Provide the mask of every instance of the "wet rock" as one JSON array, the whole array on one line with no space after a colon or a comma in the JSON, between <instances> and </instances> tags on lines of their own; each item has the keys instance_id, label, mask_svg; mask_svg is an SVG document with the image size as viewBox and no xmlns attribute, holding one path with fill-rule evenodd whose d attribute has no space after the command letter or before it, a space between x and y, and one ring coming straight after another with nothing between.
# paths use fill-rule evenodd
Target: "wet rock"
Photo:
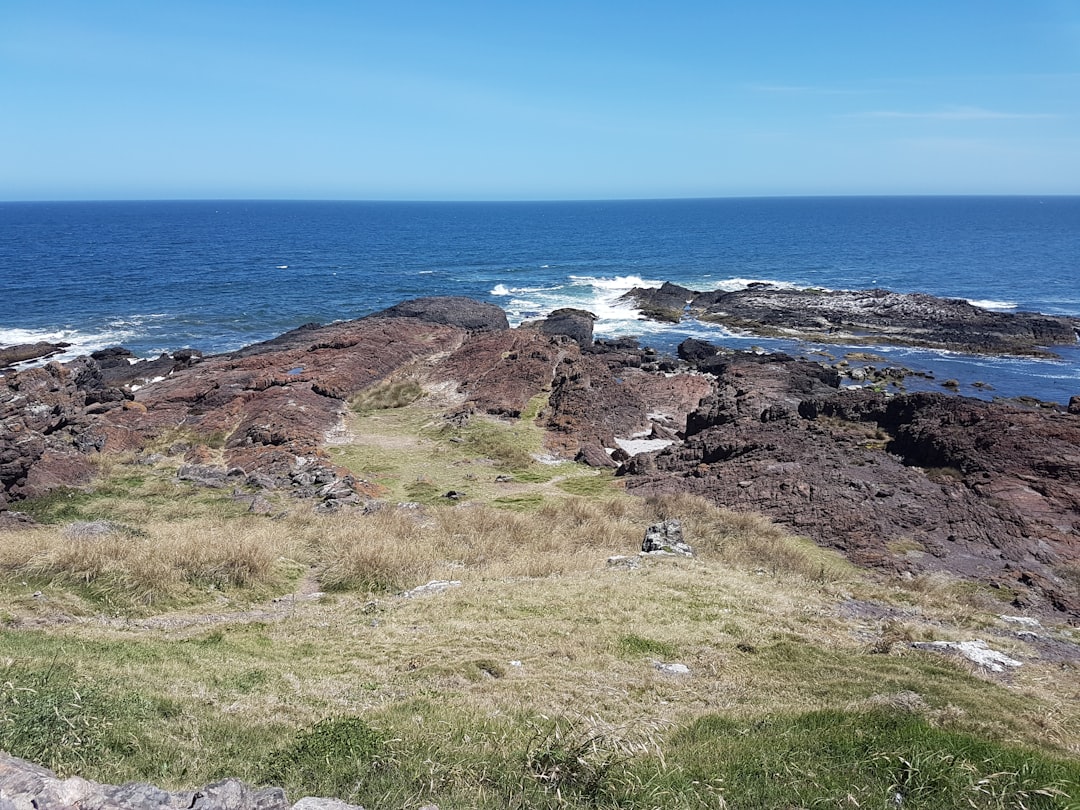
<instances>
[{"instance_id":1,"label":"wet rock","mask_svg":"<svg viewBox=\"0 0 1080 810\"><path fill-rule=\"evenodd\" d=\"M621 301L634 303L640 311L641 316L653 320L675 323L680 322L686 307L700 293L670 282L664 282L660 288L634 288L620 297Z\"/></svg>"},{"instance_id":2,"label":"wet rock","mask_svg":"<svg viewBox=\"0 0 1080 810\"><path fill-rule=\"evenodd\" d=\"M40 341L32 344L22 344L0 348L0 368L9 366L28 361L46 358L59 353L72 345L70 343L60 342L55 343Z\"/></svg>"},{"instance_id":3,"label":"wet rock","mask_svg":"<svg viewBox=\"0 0 1080 810\"><path fill-rule=\"evenodd\" d=\"M904 294L877 289L856 291L782 288L766 284L753 284L744 290L706 292L693 297L688 310L702 319L761 334L828 342L867 342L912 345L991 354L1051 354L1042 347L1075 344L1080 320L1034 313L1002 313L982 309L963 300L938 298L920 293Z\"/></svg>"}]
</instances>

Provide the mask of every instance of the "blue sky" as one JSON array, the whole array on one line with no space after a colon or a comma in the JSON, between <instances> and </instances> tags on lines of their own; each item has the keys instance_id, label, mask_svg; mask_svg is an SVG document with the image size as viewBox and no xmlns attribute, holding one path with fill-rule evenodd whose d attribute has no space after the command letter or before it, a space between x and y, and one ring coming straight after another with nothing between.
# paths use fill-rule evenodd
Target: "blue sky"
<instances>
[{"instance_id":1,"label":"blue sky","mask_svg":"<svg viewBox=\"0 0 1080 810\"><path fill-rule=\"evenodd\" d=\"M0 199L286 198L291 199L553 199L848 194L1080 194L1080 0L958 0L749 2L606 2L341 1L271 2L0 0Z\"/></svg>"}]
</instances>

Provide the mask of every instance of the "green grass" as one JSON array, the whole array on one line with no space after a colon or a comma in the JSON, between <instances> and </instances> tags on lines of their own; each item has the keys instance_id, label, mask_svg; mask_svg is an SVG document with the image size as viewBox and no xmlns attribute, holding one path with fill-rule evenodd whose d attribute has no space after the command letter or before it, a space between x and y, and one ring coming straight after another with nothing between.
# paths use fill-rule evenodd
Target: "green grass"
<instances>
[{"instance_id":1,"label":"green grass","mask_svg":"<svg viewBox=\"0 0 1080 810\"><path fill-rule=\"evenodd\" d=\"M643 657L665 659L671 660L679 657L679 650L675 645L667 642L652 639L631 633L622 635L615 641L614 647L616 654L620 657L628 659L634 659Z\"/></svg>"},{"instance_id":2,"label":"green grass","mask_svg":"<svg viewBox=\"0 0 1080 810\"><path fill-rule=\"evenodd\" d=\"M597 473L589 475L581 475L560 481L555 485L560 489L570 494L585 497L597 496L612 492L614 488L614 480L613 473Z\"/></svg>"}]
</instances>

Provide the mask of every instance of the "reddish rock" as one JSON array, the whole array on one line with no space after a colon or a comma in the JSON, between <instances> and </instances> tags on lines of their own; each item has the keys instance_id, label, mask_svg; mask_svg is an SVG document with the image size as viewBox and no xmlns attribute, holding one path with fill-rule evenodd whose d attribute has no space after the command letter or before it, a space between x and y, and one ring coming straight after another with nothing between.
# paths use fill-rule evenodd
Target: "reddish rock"
<instances>
[{"instance_id":1,"label":"reddish rock","mask_svg":"<svg viewBox=\"0 0 1080 810\"><path fill-rule=\"evenodd\" d=\"M534 329L525 328L475 335L431 370L432 379L454 382L471 409L494 415L518 417L532 398L550 387L554 369L564 356L578 354L577 346L563 339L549 337Z\"/></svg>"},{"instance_id":2,"label":"reddish rock","mask_svg":"<svg viewBox=\"0 0 1080 810\"><path fill-rule=\"evenodd\" d=\"M764 362L740 355L727 361L714 393L688 421L686 442L655 454L636 457L624 466L629 491L692 491L731 508L759 511L824 545L835 547L859 564L908 571L946 570L961 576L1006 582L1033 602L1080 617L1080 595L1069 572L1080 565L1080 418L1044 409L1026 409L939 394L916 394L889 398L869 391L843 392L833 389L829 378L799 361Z\"/></svg>"}]
</instances>

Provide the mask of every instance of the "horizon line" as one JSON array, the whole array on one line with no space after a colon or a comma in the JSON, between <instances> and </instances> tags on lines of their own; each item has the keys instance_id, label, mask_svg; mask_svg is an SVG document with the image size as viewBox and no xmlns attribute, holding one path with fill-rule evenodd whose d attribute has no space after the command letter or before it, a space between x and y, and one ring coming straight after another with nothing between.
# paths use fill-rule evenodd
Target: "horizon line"
<instances>
[{"instance_id":1,"label":"horizon line","mask_svg":"<svg viewBox=\"0 0 1080 810\"><path fill-rule=\"evenodd\" d=\"M831 199L856 199L997 198L1061 198L1080 197L1080 192L1019 193L872 193L794 194L765 194L640 197L520 198L487 198L483 199L437 198L250 197L89 197L42 199L0 199L0 204L117 203L153 203L194 202L217 203L237 202L252 203L336 203L401 204L520 204L567 203L664 202L728 200Z\"/></svg>"}]
</instances>

